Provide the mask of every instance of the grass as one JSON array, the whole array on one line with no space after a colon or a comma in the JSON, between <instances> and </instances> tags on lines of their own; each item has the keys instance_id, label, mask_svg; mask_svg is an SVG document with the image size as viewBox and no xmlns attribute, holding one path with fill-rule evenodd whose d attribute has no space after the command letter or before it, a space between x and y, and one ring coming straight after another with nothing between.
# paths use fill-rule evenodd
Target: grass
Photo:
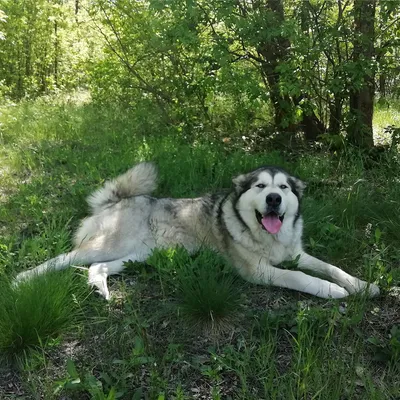
<instances>
[{"instance_id":1,"label":"grass","mask_svg":"<svg viewBox=\"0 0 400 400\"><path fill-rule=\"evenodd\" d=\"M236 283L237 279L230 268L222 258L209 250L204 250L194 256L190 256L185 249L156 250L146 262L158 269L160 276L168 285L167 291L177 291L178 310L186 320L187 328L202 332L206 335L217 335L230 330L240 310L241 302L240 288Z\"/></svg>"},{"instance_id":2,"label":"grass","mask_svg":"<svg viewBox=\"0 0 400 400\"><path fill-rule=\"evenodd\" d=\"M400 334L399 250L400 214L399 166L395 156L383 155L378 164L347 148L341 157L322 152L252 152L237 143L227 143L204 129L194 134L179 127L163 127L153 116L112 106L102 107L86 101L42 100L5 105L0 110L0 274L1 279L0 320L0 340L3 357L0 364L0 399L53 399L189 399L193 398L278 399L398 399L400 395ZM303 206L306 223L303 243L311 253L365 279L377 280L384 294L373 301L360 296L349 297L345 303L320 299L287 290L251 285L244 282L217 255L205 250L192 257L180 249L154 253L145 264L129 263L123 277L109 279L113 298L108 304L90 291L81 272L70 270L13 289L8 282L18 271L34 266L70 248L72 233L87 211L85 197L107 179L124 171L137 161L152 159L160 166L159 196L187 197L230 186L233 175L263 164L279 164L301 176L308 184Z\"/></svg>"},{"instance_id":3,"label":"grass","mask_svg":"<svg viewBox=\"0 0 400 400\"><path fill-rule=\"evenodd\" d=\"M79 317L82 316L82 304L85 294L82 283L78 281L78 276L70 271L58 274L51 273L30 281L21 282L18 286L13 286L3 275L0 284L0 291L2 295L0 299L0 352L8 354L17 354L27 348L41 345L43 340L49 340L60 335L63 331L79 321Z\"/></svg>"},{"instance_id":4,"label":"grass","mask_svg":"<svg viewBox=\"0 0 400 400\"><path fill-rule=\"evenodd\" d=\"M378 101L374 114L374 119L373 123L374 127L374 139L376 144L391 144L391 138L389 132L385 128L392 126L399 127L400 123L400 115L398 110L400 106L398 100L387 101L382 99Z\"/></svg>"}]
</instances>

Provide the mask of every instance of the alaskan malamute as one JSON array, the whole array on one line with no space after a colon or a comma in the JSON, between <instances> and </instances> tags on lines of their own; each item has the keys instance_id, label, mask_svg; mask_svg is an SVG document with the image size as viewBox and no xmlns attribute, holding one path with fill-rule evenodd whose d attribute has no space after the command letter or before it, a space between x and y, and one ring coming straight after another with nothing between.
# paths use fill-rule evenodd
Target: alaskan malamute
<instances>
[{"instance_id":1,"label":"alaskan malamute","mask_svg":"<svg viewBox=\"0 0 400 400\"><path fill-rule=\"evenodd\" d=\"M279 167L266 166L233 178L233 188L228 192L191 199L154 198L148 195L156 188L157 170L152 163L145 162L137 165L92 194L88 199L92 215L83 220L74 238L75 249L67 254L63 254L33 269L18 274L17 280L25 279L52 269L61 270L72 264L89 264L89 283L95 286L107 300L110 296L107 284L107 276L122 272L125 261L145 261L155 248L166 248L182 246L192 253L205 245L221 253L233 264L244 279L259 284L272 285L301 291L324 298L341 298L366 289L371 296L379 295L379 288L356 278L336 267L313 257L304 252L301 240L303 224L299 206L305 184ZM329 280L320 279L297 270L287 270L276 267L284 261L296 259L300 270L308 270L328 278Z\"/></svg>"}]
</instances>

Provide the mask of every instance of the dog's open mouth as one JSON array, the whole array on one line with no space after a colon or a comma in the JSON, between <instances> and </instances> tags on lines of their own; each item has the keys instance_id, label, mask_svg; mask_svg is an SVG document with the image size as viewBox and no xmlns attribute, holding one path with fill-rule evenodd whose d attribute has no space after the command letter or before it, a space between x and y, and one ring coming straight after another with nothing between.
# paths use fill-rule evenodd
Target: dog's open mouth
<instances>
[{"instance_id":1,"label":"dog's open mouth","mask_svg":"<svg viewBox=\"0 0 400 400\"><path fill-rule=\"evenodd\" d=\"M255 212L257 221L258 221L262 228L263 229L272 234L274 234L278 233L282 225L284 218L284 214L280 215L273 211L268 213L263 216L261 213L256 210Z\"/></svg>"}]
</instances>

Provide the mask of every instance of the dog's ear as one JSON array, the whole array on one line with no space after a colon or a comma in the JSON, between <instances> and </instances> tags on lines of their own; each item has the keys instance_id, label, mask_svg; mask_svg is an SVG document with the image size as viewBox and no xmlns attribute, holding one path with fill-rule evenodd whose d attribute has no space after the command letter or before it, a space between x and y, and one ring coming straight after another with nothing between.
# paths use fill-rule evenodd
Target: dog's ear
<instances>
[{"instance_id":1,"label":"dog's ear","mask_svg":"<svg viewBox=\"0 0 400 400\"><path fill-rule=\"evenodd\" d=\"M305 187L306 189L306 185L303 181L296 177L290 176L292 177L289 177L288 181L291 187L292 191L300 200L303 195Z\"/></svg>"},{"instance_id":2,"label":"dog's ear","mask_svg":"<svg viewBox=\"0 0 400 400\"><path fill-rule=\"evenodd\" d=\"M251 174L241 174L241 175L234 177L232 180L234 186L236 191L238 192L242 192L247 190L251 184Z\"/></svg>"},{"instance_id":3,"label":"dog's ear","mask_svg":"<svg viewBox=\"0 0 400 400\"><path fill-rule=\"evenodd\" d=\"M232 179L232 181L235 187L240 186L242 186L242 184L245 180L246 175L244 174L237 176Z\"/></svg>"}]
</instances>

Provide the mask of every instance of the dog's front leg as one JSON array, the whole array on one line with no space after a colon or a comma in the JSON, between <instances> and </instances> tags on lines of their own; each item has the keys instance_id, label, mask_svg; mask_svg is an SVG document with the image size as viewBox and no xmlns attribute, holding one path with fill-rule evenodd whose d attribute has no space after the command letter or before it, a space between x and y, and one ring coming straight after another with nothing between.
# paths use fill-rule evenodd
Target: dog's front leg
<instances>
[{"instance_id":1,"label":"dog's front leg","mask_svg":"<svg viewBox=\"0 0 400 400\"><path fill-rule=\"evenodd\" d=\"M372 297L379 295L379 288L375 284L371 284L352 276L339 268L324 262L304 252L299 253L298 268L318 273L330 278L344 288L351 294L363 291L368 289L368 294Z\"/></svg>"},{"instance_id":2,"label":"dog's front leg","mask_svg":"<svg viewBox=\"0 0 400 400\"><path fill-rule=\"evenodd\" d=\"M311 276L299 271L285 270L268 265L259 264L256 268L249 271L249 274L244 275L244 278L253 283L271 285L291 289L307 293L324 298L342 298L348 296L349 294L344 288L331 282Z\"/></svg>"}]
</instances>

